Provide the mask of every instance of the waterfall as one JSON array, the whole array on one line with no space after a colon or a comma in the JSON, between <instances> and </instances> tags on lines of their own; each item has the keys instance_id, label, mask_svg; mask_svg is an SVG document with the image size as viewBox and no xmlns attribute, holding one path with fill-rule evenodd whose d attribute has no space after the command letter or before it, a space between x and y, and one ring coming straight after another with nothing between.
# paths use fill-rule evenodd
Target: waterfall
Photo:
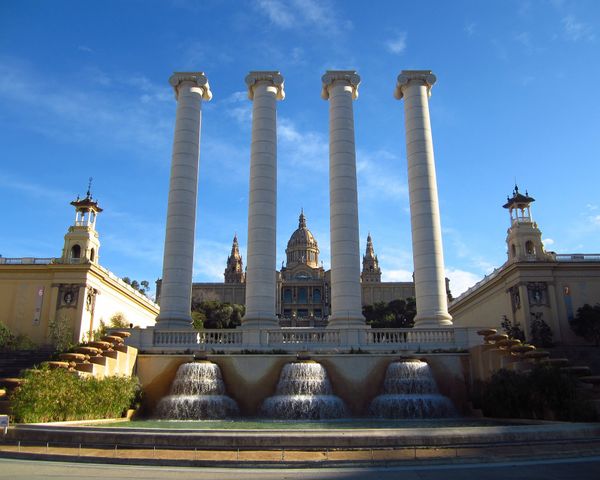
<instances>
[{"instance_id":1,"label":"waterfall","mask_svg":"<svg viewBox=\"0 0 600 480\"><path fill-rule=\"evenodd\" d=\"M434 418L455 416L455 409L450 399L440 394L428 364L418 360L392 362L388 367L383 386L383 393L375 398L371 403L369 409L369 415L377 417L410 419L421 418Z\"/></svg>"},{"instance_id":2,"label":"waterfall","mask_svg":"<svg viewBox=\"0 0 600 480\"><path fill-rule=\"evenodd\" d=\"M275 395L266 399L261 408L261 413L268 418L285 419L322 419L339 418L347 416L347 410L342 400L334 395L325 368L319 363L312 361L301 361L286 364L281 372Z\"/></svg>"},{"instance_id":3,"label":"waterfall","mask_svg":"<svg viewBox=\"0 0 600 480\"><path fill-rule=\"evenodd\" d=\"M163 419L178 420L194 420L227 418L239 415L239 410L235 401L227 395L219 366L214 363L206 361L185 363L178 368L175 378L171 386L170 394L159 401L156 410L156 416Z\"/></svg>"}]
</instances>

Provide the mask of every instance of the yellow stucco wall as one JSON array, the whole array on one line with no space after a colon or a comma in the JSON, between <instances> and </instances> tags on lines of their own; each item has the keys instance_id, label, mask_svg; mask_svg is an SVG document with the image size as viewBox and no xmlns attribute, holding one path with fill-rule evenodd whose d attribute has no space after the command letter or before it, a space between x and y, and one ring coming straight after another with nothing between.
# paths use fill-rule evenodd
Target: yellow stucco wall
<instances>
[{"instance_id":1,"label":"yellow stucco wall","mask_svg":"<svg viewBox=\"0 0 600 480\"><path fill-rule=\"evenodd\" d=\"M576 315L577 309L587 303L593 305L600 302L600 262L526 262L509 264L501 268L494 276L483 282L471 291L452 302L448 307L456 327L489 327L499 329L504 315L514 323L517 322L529 337L532 314L541 313L543 320L552 328L554 341L569 344L584 343L583 339L574 335L569 325L569 315ZM546 295L541 303L531 302L528 294L527 285L538 283L546 285ZM508 288L518 288L520 301L518 308L514 308Z\"/></svg>"},{"instance_id":2,"label":"yellow stucco wall","mask_svg":"<svg viewBox=\"0 0 600 480\"><path fill-rule=\"evenodd\" d=\"M49 264L45 265L25 264L12 265L0 263L0 321L7 325L13 333L26 335L37 344L48 343L49 337L48 325L51 319L65 318L73 331L73 340L78 341L92 329L97 329L102 319L107 323L111 316L118 312L123 313L129 322L142 327L153 325L159 309L154 303L123 285L104 269L94 264ZM66 306L61 299L61 285L69 285L73 287L74 297L72 304ZM87 293L92 289L97 290L93 322L87 303ZM40 312L35 312L38 305Z\"/></svg>"}]
</instances>

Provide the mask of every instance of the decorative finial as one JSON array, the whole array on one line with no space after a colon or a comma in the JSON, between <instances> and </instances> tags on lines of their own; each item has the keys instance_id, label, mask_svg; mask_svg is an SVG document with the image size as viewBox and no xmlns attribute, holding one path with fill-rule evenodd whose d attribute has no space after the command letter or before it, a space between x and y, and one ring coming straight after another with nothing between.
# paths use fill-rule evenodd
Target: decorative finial
<instances>
[{"instance_id":1,"label":"decorative finial","mask_svg":"<svg viewBox=\"0 0 600 480\"><path fill-rule=\"evenodd\" d=\"M93 177L89 177L88 190L87 188L86 198L92 198L91 195L91 187L93 179Z\"/></svg>"},{"instance_id":2,"label":"decorative finial","mask_svg":"<svg viewBox=\"0 0 600 480\"><path fill-rule=\"evenodd\" d=\"M301 213L299 217L299 227L297 228L306 228L306 219L303 213L303 208L301 208Z\"/></svg>"}]
</instances>

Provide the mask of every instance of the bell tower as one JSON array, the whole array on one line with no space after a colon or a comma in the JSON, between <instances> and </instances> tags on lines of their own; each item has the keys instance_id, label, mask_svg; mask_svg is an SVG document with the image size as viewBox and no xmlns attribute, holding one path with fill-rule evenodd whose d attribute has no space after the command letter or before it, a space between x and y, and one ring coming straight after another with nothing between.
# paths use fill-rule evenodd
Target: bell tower
<instances>
[{"instance_id":1,"label":"bell tower","mask_svg":"<svg viewBox=\"0 0 600 480\"><path fill-rule=\"evenodd\" d=\"M508 209L511 221L511 225L507 231L508 258L509 262L545 260L548 256L544 249L541 236L541 232L532 218L531 211L531 203L536 200L529 196L527 190L524 195L520 193L517 184L515 186L512 197L507 197L507 203L502 207Z\"/></svg>"},{"instance_id":2,"label":"bell tower","mask_svg":"<svg viewBox=\"0 0 600 480\"><path fill-rule=\"evenodd\" d=\"M242 258L239 252L239 247L238 242L237 235L235 233L232 246L231 253L227 260L227 266L224 273L224 279L225 283L245 283L245 274L244 274Z\"/></svg>"},{"instance_id":3,"label":"bell tower","mask_svg":"<svg viewBox=\"0 0 600 480\"><path fill-rule=\"evenodd\" d=\"M365 254L363 257L362 264L361 281L365 283L381 283L381 271L378 262L377 256L375 255L371 237L369 232L367 239L367 245Z\"/></svg>"},{"instance_id":4,"label":"bell tower","mask_svg":"<svg viewBox=\"0 0 600 480\"><path fill-rule=\"evenodd\" d=\"M75 207L75 217L74 224L70 226L68 231L64 238L64 245L61 259L62 263L91 263L98 264L98 256L100 244L98 232L96 230L96 222L98 213L102 212L102 209L98 206L98 202L92 198L91 191L91 183L92 179L90 178L86 197L80 200L79 195L76 200L70 203Z\"/></svg>"}]
</instances>

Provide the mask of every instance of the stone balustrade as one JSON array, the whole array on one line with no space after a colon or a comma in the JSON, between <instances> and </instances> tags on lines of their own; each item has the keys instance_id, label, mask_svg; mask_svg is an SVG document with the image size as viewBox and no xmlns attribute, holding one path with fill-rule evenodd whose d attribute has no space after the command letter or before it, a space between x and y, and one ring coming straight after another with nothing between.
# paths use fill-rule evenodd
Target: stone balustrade
<instances>
[{"instance_id":1,"label":"stone balustrade","mask_svg":"<svg viewBox=\"0 0 600 480\"><path fill-rule=\"evenodd\" d=\"M151 328L130 330L132 336L126 339L126 343L148 352L176 352L209 350L231 352L238 352L244 350L279 350L320 352L361 350L372 352L427 351L457 349L465 349L482 343L482 339L476 334L476 329L455 327L423 329L373 329L369 328L347 329L300 327L288 327L273 329L233 329L229 330L209 329L200 331L188 330L158 330Z\"/></svg>"}]
</instances>

